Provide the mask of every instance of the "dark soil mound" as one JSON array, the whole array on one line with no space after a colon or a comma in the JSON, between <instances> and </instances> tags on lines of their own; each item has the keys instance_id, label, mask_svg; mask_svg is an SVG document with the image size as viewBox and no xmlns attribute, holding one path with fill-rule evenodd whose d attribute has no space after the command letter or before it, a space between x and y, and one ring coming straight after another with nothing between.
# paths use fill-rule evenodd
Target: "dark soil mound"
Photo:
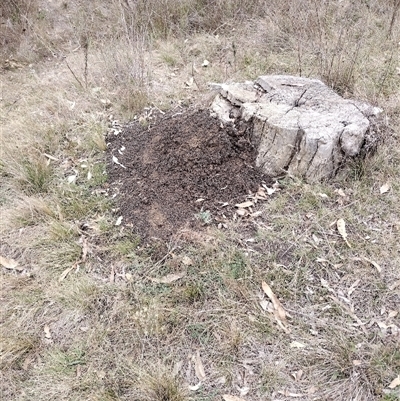
<instances>
[{"instance_id":1,"label":"dark soil mound","mask_svg":"<svg viewBox=\"0 0 400 401\"><path fill-rule=\"evenodd\" d=\"M110 154L108 168L109 180L112 188L117 188L119 193L116 199L124 224L128 224L142 238L154 237L166 239L184 225L196 225L211 221L220 222L232 216L235 203L244 201L249 191L255 192L262 182L270 183L270 179L253 166L256 154L251 142L251 125L241 122L234 126L223 126L219 120L211 117L208 110L159 115L147 128L136 122L125 127L119 135L110 135L108 151ZM115 163L115 156L120 164Z\"/></svg>"}]
</instances>

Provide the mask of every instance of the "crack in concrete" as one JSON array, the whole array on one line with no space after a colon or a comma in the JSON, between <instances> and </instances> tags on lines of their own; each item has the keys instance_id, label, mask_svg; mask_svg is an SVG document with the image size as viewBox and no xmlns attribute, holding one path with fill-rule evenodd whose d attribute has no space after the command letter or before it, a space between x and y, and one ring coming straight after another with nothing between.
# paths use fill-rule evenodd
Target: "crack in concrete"
<instances>
[{"instance_id":1,"label":"crack in concrete","mask_svg":"<svg viewBox=\"0 0 400 401\"><path fill-rule=\"evenodd\" d=\"M289 157L288 162L283 169L285 171L287 171L293 160L295 156L299 153L300 149L300 145L303 138L305 134L305 132L300 126L296 134L295 142L293 146L291 154Z\"/></svg>"},{"instance_id":2,"label":"crack in concrete","mask_svg":"<svg viewBox=\"0 0 400 401\"><path fill-rule=\"evenodd\" d=\"M306 174L307 174L310 168L319 149L319 144L320 146L319 140L317 140L317 147L310 160L308 163L306 170Z\"/></svg>"},{"instance_id":3,"label":"crack in concrete","mask_svg":"<svg viewBox=\"0 0 400 401\"><path fill-rule=\"evenodd\" d=\"M305 104L307 100L305 100L301 105L300 102L301 100L307 91L308 89L307 87L302 93L299 98L295 100L292 107L286 112L285 111L285 115L289 113L289 112L298 107L300 107Z\"/></svg>"}]
</instances>

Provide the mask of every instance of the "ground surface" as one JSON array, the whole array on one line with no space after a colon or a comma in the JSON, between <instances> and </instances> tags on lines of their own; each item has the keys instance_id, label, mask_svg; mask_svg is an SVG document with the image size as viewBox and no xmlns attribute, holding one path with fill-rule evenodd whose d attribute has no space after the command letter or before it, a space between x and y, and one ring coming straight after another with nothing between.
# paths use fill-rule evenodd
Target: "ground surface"
<instances>
[{"instance_id":1,"label":"ground surface","mask_svg":"<svg viewBox=\"0 0 400 401\"><path fill-rule=\"evenodd\" d=\"M1 0L0 86L0 398L9 401L293 401L397 401L400 396L400 251L400 79L398 1L271 1L266 8L264 0L211 2L192 0L79 1ZM115 177L126 170L112 162L112 154L126 167L143 175L139 157L128 152L127 144L107 145L106 131L119 130L116 119L140 140L159 137L159 131L151 131L150 110L162 109L164 113L207 108L210 102L209 82L241 82L265 74L293 74L321 79L341 95L369 102L383 109L387 131L375 154L351 161L333 181L311 185L291 177L280 178L258 200L255 208L220 222L218 202L256 201L245 192L256 189L260 181L248 167L252 156L245 140L244 160L237 158L236 148L246 136L237 140L206 117L199 124L211 130L194 137L198 115L177 115L177 129L165 119L163 135L153 148L151 141L136 151L143 156L146 148L175 157L180 147L168 145L175 136L187 149L182 158L201 161L198 167L208 185L201 192L194 188L201 173L186 182L189 189L180 219L199 217L179 232L141 247L136 231L151 239L149 215L128 223L128 213L118 226L123 197L115 196ZM243 179L244 185L235 185L237 177L225 177L235 189L226 196L215 175L207 172L217 159ZM167 174L159 178L169 186L178 185L169 177L180 176L181 159L172 170L163 159L152 156L150 176L159 164ZM207 138L211 131L217 149L224 143L222 156L210 151L199 154L190 145ZM337 228L340 221L346 223L347 243ZM206 196L203 213L193 198ZM142 197L132 200L146 210ZM167 202L150 194L150 202ZM166 222L175 220L162 210ZM154 191L164 190L151 181ZM144 130L130 121L139 121Z\"/></svg>"},{"instance_id":2,"label":"ground surface","mask_svg":"<svg viewBox=\"0 0 400 401\"><path fill-rule=\"evenodd\" d=\"M262 184L269 185L272 181L255 167L256 152L251 141L251 126L244 125L240 127L224 126L206 110L199 111L179 109L160 116L150 121L144 126L138 122L131 124L117 135L113 134L108 135L109 185L117 191L116 201L124 223L131 227L134 232L143 238L152 237L169 240L171 236L185 226L198 228L210 222L223 224L235 215L235 204L245 202L249 194L255 195ZM117 157L119 164L113 162L113 157Z\"/></svg>"}]
</instances>

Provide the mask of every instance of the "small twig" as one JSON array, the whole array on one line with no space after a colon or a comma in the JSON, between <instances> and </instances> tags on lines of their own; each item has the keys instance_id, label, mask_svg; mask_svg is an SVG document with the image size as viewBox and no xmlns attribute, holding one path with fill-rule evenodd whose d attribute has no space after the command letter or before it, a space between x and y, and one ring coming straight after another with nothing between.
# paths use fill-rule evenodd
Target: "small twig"
<instances>
[{"instance_id":1,"label":"small twig","mask_svg":"<svg viewBox=\"0 0 400 401\"><path fill-rule=\"evenodd\" d=\"M20 99L21 98L17 98L17 99L8 105L6 109L6 115L8 115L12 108Z\"/></svg>"},{"instance_id":2,"label":"small twig","mask_svg":"<svg viewBox=\"0 0 400 401\"><path fill-rule=\"evenodd\" d=\"M236 46L234 42L232 42L232 47L234 62L234 72L236 72L236 57L237 51Z\"/></svg>"},{"instance_id":3,"label":"small twig","mask_svg":"<svg viewBox=\"0 0 400 401\"><path fill-rule=\"evenodd\" d=\"M200 87L195 77L194 72L195 72L194 69L194 62L192 62L192 76L193 80L196 85L198 89L199 91L200 89Z\"/></svg>"},{"instance_id":4,"label":"small twig","mask_svg":"<svg viewBox=\"0 0 400 401\"><path fill-rule=\"evenodd\" d=\"M393 29L397 14L400 8L400 0L395 0L393 7L392 15L387 37L391 37L393 33Z\"/></svg>"},{"instance_id":5,"label":"small twig","mask_svg":"<svg viewBox=\"0 0 400 401\"><path fill-rule=\"evenodd\" d=\"M382 92L383 91L383 87L389 75L391 67L392 67L393 57L394 55L392 50L390 57L387 63L387 67L385 71L382 75L382 78L378 86L378 91L376 95L376 98L378 98Z\"/></svg>"},{"instance_id":6,"label":"small twig","mask_svg":"<svg viewBox=\"0 0 400 401\"><path fill-rule=\"evenodd\" d=\"M71 73L75 79L83 89L85 89L83 85L74 72L69 65L66 59L65 60L66 64Z\"/></svg>"},{"instance_id":7,"label":"small twig","mask_svg":"<svg viewBox=\"0 0 400 401\"><path fill-rule=\"evenodd\" d=\"M368 332L365 327L364 327L366 323L363 323L351 309L345 304L336 297L337 296L330 295L329 298L330 298L338 305L354 320L358 323L358 327L360 327L364 333L364 334L368 335Z\"/></svg>"},{"instance_id":8,"label":"small twig","mask_svg":"<svg viewBox=\"0 0 400 401\"><path fill-rule=\"evenodd\" d=\"M302 77L302 50L300 41L298 41L298 47L297 52L299 68L299 76Z\"/></svg>"},{"instance_id":9,"label":"small twig","mask_svg":"<svg viewBox=\"0 0 400 401\"><path fill-rule=\"evenodd\" d=\"M160 260L155 263L151 269L146 272L148 274L149 274L161 266L164 261L175 251L176 247L172 247Z\"/></svg>"},{"instance_id":10,"label":"small twig","mask_svg":"<svg viewBox=\"0 0 400 401\"><path fill-rule=\"evenodd\" d=\"M82 38L82 45L84 52L84 77L86 89L87 89L88 85L88 79L87 81L88 71L88 58L89 40L87 34L84 34Z\"/></svg>"}]
</instances>

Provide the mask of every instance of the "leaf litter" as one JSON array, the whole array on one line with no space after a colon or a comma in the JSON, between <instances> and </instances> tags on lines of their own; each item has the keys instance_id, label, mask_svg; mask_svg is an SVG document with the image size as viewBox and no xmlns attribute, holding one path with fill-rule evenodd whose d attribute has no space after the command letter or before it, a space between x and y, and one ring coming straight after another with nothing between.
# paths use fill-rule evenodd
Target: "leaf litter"
<instances>
[{"instance_id":1,"label":"leaf litter","mask_svg":"<svg viewBox=\"0 0 400 401\"><path fill-rule=\"evenodd\" d=\"M337 223L337 228L339 233L342 237L344 241L345 241L349 248L351 248L351 246L347 239L346 225L345 221L341 218L337 220L336 225Z\"/></svg>"},{"instance_id":2,"label":"leaf litter","mask_svg":"<svg viewBox=\"0 0 400 401\"><path fill-rule=\"evenodd\" d=\"M290 328L288 327L287 318L286 319L287 314L281 303L274 293L269 285L264 281L262 283L262 288L264 292L268 297L271 301L273 305L273 310L272 312L280 328L287 333L290 333Z\"/></svg>"}]
</instances>

